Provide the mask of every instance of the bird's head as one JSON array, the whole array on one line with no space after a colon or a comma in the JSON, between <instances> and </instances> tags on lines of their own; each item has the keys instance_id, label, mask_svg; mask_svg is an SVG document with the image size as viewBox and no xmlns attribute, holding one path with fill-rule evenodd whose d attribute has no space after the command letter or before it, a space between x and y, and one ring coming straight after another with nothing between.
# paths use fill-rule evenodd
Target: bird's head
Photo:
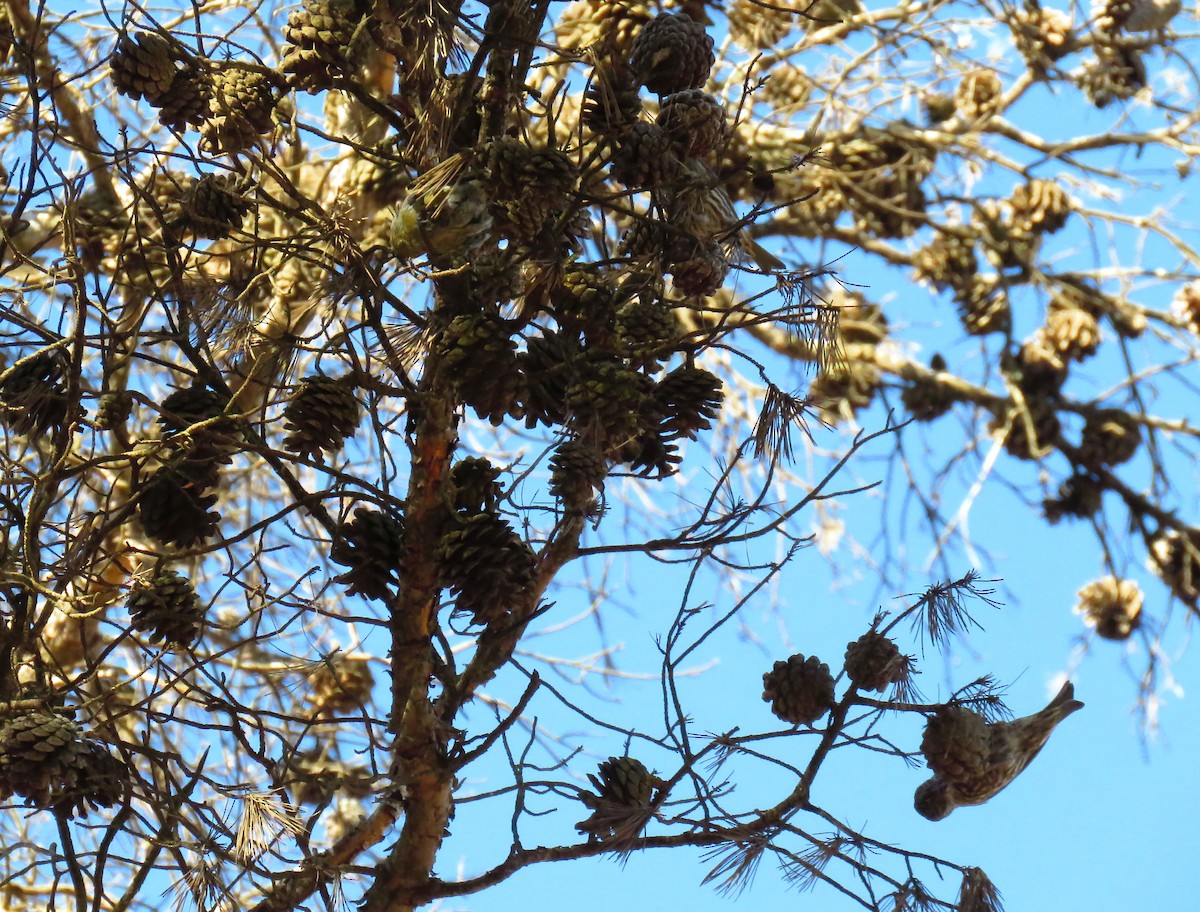
<instances>
[{"instance_id":1,"label":"bird's head","mask_svg":"<svg viewBox=\"0 0 1200 912\"><path fill-rule=\"evenodd\" d=\"M952 799L946 782L939 777L935 776L924 782L917 788L914 797L914 808L924 817L933 821L938 821L943 819L951 813L957 805Z\"/></svg>"}]
</instances>

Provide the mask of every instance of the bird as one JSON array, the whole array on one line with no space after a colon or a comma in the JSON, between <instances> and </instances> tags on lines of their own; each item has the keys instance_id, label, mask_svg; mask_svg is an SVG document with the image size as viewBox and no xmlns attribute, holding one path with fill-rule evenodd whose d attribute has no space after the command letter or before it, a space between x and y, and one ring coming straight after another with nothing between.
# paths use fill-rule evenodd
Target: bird
<instances>
[{"instance_id":1,"label":"bird","mask_svg":"<svg viewBox=\"0 0 1200 912\"><path fill-rule=\"evenodd\" d=\"M695 158L685 158L680 165L679 178L672 188L674 192L669 196L666 207L670 224L700 241L715 241L736 256L748 256L763 272L772 272L784 269L786 264L752 239L737 214L728 192L718 175L705 163Z\"/></svg>"},{"instance_id":2,"label":"bird","mask_svg":"<svg viewBox=\"0 0 1200 912\"><path fill-rule=\"evenodd\" d=\"M1074 686L1068 680L1046 707L1038 712L1012 721L1002 721L984 724L983 762L954 774L938 773L917 787L914 797L914 807L922 816L934 821L942 820L958 807L980 805L988 801L1012 782L1028 765L1043 747L1057 725L1070 714L1083 707L1083 703L1074 698Z\"/></svg>"},{"instance_id":3,"label":"bird","mask_svg":"<svg viewBox=\"0 0 1200 912\"><path fill-rule=\"evenodd\" d=\"M405 195L393 210L388 232L388 242L394 254L401 259L410 259L420 255L448 256L478 245L488 234L492 226L488 197L481 181L467 175L466 160L457 154L428 170L410 184Z\"/></svg>"}]
</instances>

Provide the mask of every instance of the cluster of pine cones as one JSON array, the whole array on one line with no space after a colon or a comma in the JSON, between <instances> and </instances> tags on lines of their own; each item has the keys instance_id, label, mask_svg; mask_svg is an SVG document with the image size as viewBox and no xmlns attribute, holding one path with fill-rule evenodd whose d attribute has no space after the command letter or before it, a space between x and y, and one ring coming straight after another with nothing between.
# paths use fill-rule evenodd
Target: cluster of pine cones
<instances>
[{"instance_id":1,"label":"cluster of pine cones","mask_svg":"<svg viewBox=\"0 0 1200 912\"><path fill-rule=\"evenodd\" d=\"M31 807L54 810L67 816L83 815L100 807L110 807L121 800L127 788L128 772L126 767L102 742L86 738L69 713L48 706L16 711L0 704L0 803L15 795L24 798ZM16 701L15 706L29 701Z\"/></svg>"},{"instance_id":2,"label":"cluster of pine cones","mask_svg":"<svg viewBox=\"0 0 1200 912\"><path fill-rule=\"evenodd\" d=\"M770 703L772 712L783 721L793 725L814 725L836 705L835 680L828 665L815 656L796 654L786 660L776 661L771 671L763 675L763 699ZM844 670L851 683L862 691L883 691L890 687L906 683L912 672L913 659L901 653L897 645L884 634L872 630L848 644L844 659Z\"/></svg>"}]
</instances>

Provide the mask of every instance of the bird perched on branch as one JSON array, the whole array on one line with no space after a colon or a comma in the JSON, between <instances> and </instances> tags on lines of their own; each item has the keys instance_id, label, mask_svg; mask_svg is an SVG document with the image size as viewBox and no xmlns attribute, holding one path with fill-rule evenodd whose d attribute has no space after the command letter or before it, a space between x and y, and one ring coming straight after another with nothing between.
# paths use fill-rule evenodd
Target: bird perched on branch
<instances>
[{"instance_id":1,"label":"bird perched on branch","mask_svg":"<svg viewBox=\"0 0 1200 912\"><path fill-rule=\"evenodd\" d=\"M734 254L748 256L762 271L769 272L785 269L785 264L751 238L737 214L731 199L720 178L708 165L698 159L686 158L681 162L679 177L668 196L666 208L669 225L700 241L716 241Z\"/></svg>"},{"instance_id":2,"label":"bird perched on branch","mask_svg":"<svg viewBox=\"0 0 1200 912\"><path fill-rule=\"evenodd\" d=\"M940 708L928 721L921 746L929 766L936 774L917 788L913 805L921 815L931 820L942 820L958 807L983 804L1012 782L1040 751L1057 725L1084 704L1074 698L1074 686L1068 681L1049 704L1039 712L1011 721L986 722L981 716L961 704L952 703Z\"/></svg>"}]
</instances>

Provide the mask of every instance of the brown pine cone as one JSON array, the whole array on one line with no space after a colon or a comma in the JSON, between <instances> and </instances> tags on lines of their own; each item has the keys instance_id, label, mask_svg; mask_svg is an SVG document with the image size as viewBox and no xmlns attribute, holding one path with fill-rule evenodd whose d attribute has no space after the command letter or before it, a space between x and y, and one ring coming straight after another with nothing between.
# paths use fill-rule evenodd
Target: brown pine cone
<instances>
[{"instance_id":1,"label":"brown pine cone","mask_svg":"<svg viewBox=\"0 0 1200 912\"><path fill-rule=\"evenodd\" d=\"M210 173L205 175L190 188L182 200L183 222L199 237L210 239L221 239L229 236L234 228L240 227L243 219L253 208L253 202L247 195L248 187L241 179L231 175Z\"/></svg>"},{"instance_id":2,"label":"brown pine cone","mask_svg":"<svg viewBox=\"0 0 1200 912\"><path fill-rule=\"evenodd\" d=\"M1045 499L1042 503L1043 512L1049 523L1056 524L1065 517L1081 519L1091 517L1101 508L1104 487L1096 477L1084 472L1076 472L1066 478L1060 485L1055 497Z\"/></svg>"},{"instance_id":3,"label":"brown pine cone","mask_svg":"<svg viewBox=\"0 0 1200 912\"><path fill-rule=\"evenodd\" d=\"M1170 588L1174 595L1189 605L1195 606L1200 599L1200 531L1190 529L1186 536L1175 529L1167 529L1156 534L1150 543L1149 567Z\"/></svg>"},{"instance_id":4,"label":"brown pine cone","mask_svg":"<svg viewBox=\"0 0 1200 912\"><path fill-rule=\"evenodd\" d=\"M763 699L771 704L772 712L782 720L794 725L810 725L816 722L835 705L834 680L828 666L814 656L807 658L800 653L787 659L775 662L772 671L763 674L764 689Z\"/></svg>"},{"instance_id":5,"label":"brown pine cone","mask_svg":"<svg viewBox=\"0 0 1200 912\"><path fill-rule=\"evenodd\" d=\"M272 114L278 99L277 93L281 86L276 74L229 60L214 71L211 80L211 93L208 99L208 116L201 128L201 148L208 152L237 153L251 146L259 136L270 131L273 126Z\"/></svg>"},{"instance_id":6,"label":"brown pine cone","mask_svg":"<svg viewBox=\"0 0 1200 912\"><path fill-rule=\"evenodd\" d=\"M218 532L221 515L213 509L219 496L210 490L218 484L219 474L212 461L181 458L164 465L147 478L136 493L139 520L146 534L155 541L180 548L189 548L206 541Z\"/></svg>"},{"instance_id":7,"label":"brown pine cone","mask_svg":"<svg viewBox=\"0 0 1200 912\"><path fill-rule=\"evenodd\" d=\"M360 594L369 599L384 600L397 583L403 556L404 523L401 518L376 509L360 506L355 508L353 519L343 521L339 528L339 536L330 547L330 560L351 569L337 577L338 582L346 584L348 595Z\"/></svg>"},{"instance_id":8,"label":"brown pine cone","mask_svg":"<svg viewBox=\"0 0 1200 912\"><path fill-rule=\"evenodd\" d=\"M475 624L486 625L501 622L525 595L533 579L535 558L532 550L515 532L507 521L493 513L482 512L460 518L460 522L443 535L437 549L438 572L443 584L456 593L456 613L470 615Z\"/></svg>"},{"instance_id":9,"label":"brown pine cone","mask_svg":"<svg viewBox=\"0 0 1200 912\"><path fill-rule=\"evenodd\" d=\"M1065 189L1056 181L1044 179L1034 179L1016 189L1010 199L1014 221L1024 226L1029 232L1052 234L1062 229L1072 211L1072 203Z\"/></svg>"},{"instance_id":10,"label":"brown pine cone","mask_svg":"<svg viewBox=\"0 0 1200 912\"><path fill-rule=\"evenodd\" d=\"M663 100L656 122L668 134L678 154L683 157L703 157L727 139L729 129L723 105L713 96L700 89L689 89L666 96Z\"/></svg>"},{"instance_id":11,"label":"brown pine cone","mask_svg":"<svg viewBox=\"0 0 1200 912\"><path fill-rule=\"evenodd\" d=\"M955 94L956 110L967 121L973 121L991 114L998 108L1003 92L1003 86L999 76L995 71L985 68L978 68L967 73L957 87Z\"/></svg>"},{"instance_id":12,"label":"brown pine cone","mask_svg":"<svg viewBox=\"0 0 1200 912\"><path fill-rule=\"evenodd\" d=\"M602 452L591 443L577 438L569 438L558 445L550 460L551 472L550 492L563 502L565 508L570 511L584 511L592 502L597 492L602 491L608 471L607 462Z\"/></svg>"},{"instance_id":13,"label":"brown pine cone","mask_svg":"<svg viewBox=\"0 0 1200 912\"><path fill-rule=\"evenodd\" d=\"M79 726L67 716L45 709L36 709L10 718L0 726L0 800L6 800L15 793L38 807L50 807L62 792L76 783L79 757L84 749Z\"/></svg>"},{"instance_id":14,"label":"brown pine cone","mask_svg":"<svg viewBox=\"0 0 1200 912\"><path fill-rule=\"evenodd\" d=\"M132 629L146 634L152 643L163 641L172 646L189 646L198 638L204 618L204 607L188 578L174 571L164 570L147 582L135 584L130 593L128 605Z\"/></svg>"},{"instance_id":15,"label":"brown pine cone","mask_svg":"<svg viewBox=\"0 0 1200 912\"><path fill-rule=\"evenodd\" d=\"M70 363L63 348L50 351L42 351L20 360L9 369L0 371L0 419L18 434L45 434L61 426L67 419L69 408L66 378L70 368Z\"/></svg>"},{"instance_id":16,"label":"brown pine cone","mask_svg":"<svg viewBox=\"0 0 1200 912\"><path fill-rule=\"evenodd\" d=\"M640 29L630 52L630 66L640 85L659 95L665 95L703 86L715 62L714 39L706 33L704 26L682 13L661 13Z\"/></svg>"},{"instance_id":17,"label":"brown pine cone","mask_svg":"<svg viewBox=\"0 0 1200 912\"><path fill-rule=\"evenodd\" d=\"M469 456L456 463L452 468L451 477L455 491L455 509L462 512L473 513L494 510L504 491L498 481L502 471L485 458Z\"/></svg>"},{"instance_id":18,"label":"brown pine cone","mask_svg":"<svg viewBox=\"0 0 1200 912\"><path fill-rule=\"evenodd\" d=\"M655 790L662 782L637 759L625 756L612 757L600 764L599 775L588 774L596 793L581 792L581 799L594 813L576 825L576 829L595 838L625 840L636 836L650 820Z\"/></svg>"},{"instance_id":19,"label":"brown pine cone","mask_svg":"<svg viewBox=\"0 0 1200 912\"><path fill-rule=\"evenodd\" d=\"M303 0L301 7L290 12L282 33L285 41L280 62L280 71L287 75L289 85L303 89L311 94L334 87L337 75L345 72L352 53L351 45L361 18L356 0Z\"/></svg>"},{"instance_id":20,"label":"brown pine cone","mask_svg":"<svg viewBox=\"0 0 1200 912\"><path fill-rule=\"evenodd\" d=\"M177 72L168 93L162 100L157 118L162 124L172 130L181 131L191 127L198 127L205 123L209 113L209 104L213 91L213 78L210 70L191 61Z\"/></svg>"},{"instance_id":21,"label":"brown pine cone","mask_svg":"<svg viewBox=\"0 0 1200 912\"><path fill-rule=\"evenodd\" d=\"M1083 464L1092 469L1115 466L1129 461L1136 454L1141 442L1141 434L1139 424L1133 416L1121 409L1103 409L1088 415L1085 421L1080 446L1080 457Z\"/></svg>"},{"instance_id":22,"label":"brown pine cone","mask_svg":"<svg viewBox=\"0 0 1200 912\"><path fill-rule=\"evenodd\" d=\"M884 635L876 631L870 631L848 644L844 661L844 667L850 680L862 690L882 692L889 686L903 679L907 673L908 663L894 642Z\"/></svg>"},{"instance_id":23,"label":"brown pine cone","mask_svg":"<svg viewBox=\"0 0 1200 912\"><path fill-rule=\"evenodd\" d=\"M1088 626L1093 627L1099 636L1112 640L1127 640L1140 625L1143 600L1143 594L1135 581L1118 579L1112 576L1107 576L1087 584L1078 591L1078 603L1074 611L1082 615Z\"/></svg>"},{"instance_id":24,"label":"brown pine cone","mask_svg":"<svg viewBox=\"0 0 1200 912\"><path fill-rule=\"evenodd\" d=\"M982 716L962 705L950 703L942 706L928 718L923 734L920 748L930 769L947 780L954 781L966 780L977 775L986 768L988 761L988 737L987 724Z\"/></svg>"},{"instance_id":25,"label":"brown pine cone","mask_svg":"<svg viewBox=\"0 0 1200 912\"><path fill-rule=\"evenodd\" d=\"M112 81L117 92L136 101L142 98L155 107L160 106L170 93L173 81L180 66L187 58L183 49L170 39L157 33L141 31L133 35L123 32L118 39L109 63Z\"/></svg>"},{"instance_id":26,"label":"brown pine cone","mask_svg":"<svg viewBox=\"0 0 1200 912\"><path fill-rule=\"evenodd\" d=\"M660 126L642 121L635 121L616 138L616 150L610 159L610 174L612 178L632 190L638 190L657 187L673 179L680 169L680 163L674 151L674 143L669 133Z\"/></svg>"},{"instance_id":27,"label":"brown pine cone","mask_svg":"<svg viewBox=\"0 0 1200 912\"><path fill-rule=\"evenodd\" d=\"M355 384L350 374L337 378L316 374L303 379L297 392L284 410L284 427L288 434L284 440L284 448L314 460L320 460L322 451L335 452L353 435L361 416L361 406L355 394Z\"/></svg>"}]
</instances>

